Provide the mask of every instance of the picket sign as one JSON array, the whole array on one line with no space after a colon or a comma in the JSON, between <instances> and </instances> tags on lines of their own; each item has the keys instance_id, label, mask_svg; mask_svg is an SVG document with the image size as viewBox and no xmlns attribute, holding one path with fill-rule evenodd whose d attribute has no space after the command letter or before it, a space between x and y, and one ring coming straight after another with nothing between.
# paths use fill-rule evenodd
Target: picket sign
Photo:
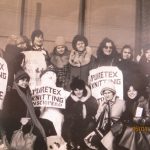
<instances>
[{"instance_id":1,"label":"picket sign","mask_svg":"<svg viewBox=\"0 0 150 150\"><path fill-rule=\"evenodd\" d=\"M0 109L4 108L3 107L3 102L5 97L7 85L8 79L8 68L6 63L4 59L0 57Z\"/></svg>"},{"instance_id":2,"label":"picket sign","mask_svg":"<svg viewBox=\"0 0 150 150\"><path fill-rule=\"evenodd\" d=\"M62 88L54 86L50 86L46 85L45 86L41 85L43 86L37 86L36 88L32 89L32 94L33 102L32 100L34 107L46 107L61 108L65 108L66 100L67 97L69 96L70 92L66 91Z\"/></svg>"},{"instance_id":3,"label":"picket sign","mask_svg":"<svg viewBox=\"0 0 150 150\"><path fill-rule=\"evenodd\" d=\"M118 67L108 66L102 66L104 67L99 67L95 69L90 70L88 81L88 83L91 87L92 95L93 96L97 99L103 99L103 97L100 93L101 89L103 84L108 81L112 81L115 85L117 96L119 96L120 99L123 99L123 76L122 72Z\"/></svg>"},{"instance_id":4,"label":"picket sign","mask_svg":"<svg viewBox=\"0 0 150 150\"><path fill-rule=\"evenodd\" d=\"M23 65L24 70L29 74L30 78L30 88L33 87L34 87L40 84L40 76L41 72L47 68L46 61L45 62L45 57L42 51L36 51L32 50L34 51L26 51L22 52L25 56L25 61Z\"/></svg>"}]
</instances>

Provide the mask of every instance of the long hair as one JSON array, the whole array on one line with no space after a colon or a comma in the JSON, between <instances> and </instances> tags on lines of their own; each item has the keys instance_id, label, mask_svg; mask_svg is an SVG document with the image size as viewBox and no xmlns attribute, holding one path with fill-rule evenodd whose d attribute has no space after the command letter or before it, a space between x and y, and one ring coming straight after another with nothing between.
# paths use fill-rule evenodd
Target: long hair
<instances>
[{"instance_id":1,"label":"long hair","mask_svg":"<svg viewBox=\"0 0 150 150\"><path fill-rule=\"evenodd\" d=\"M103 53L103 49L106 45L106 43L111 43L112 45L112 50L111 57L114 57L118 55L118 53L116 49L116 47L113 41L110 39L106 37L107 38L104 38L100 44L99 45L99 46L97 50L97 60L99 60L105 56L104 51Z\"/></svg>"}]
</instances>

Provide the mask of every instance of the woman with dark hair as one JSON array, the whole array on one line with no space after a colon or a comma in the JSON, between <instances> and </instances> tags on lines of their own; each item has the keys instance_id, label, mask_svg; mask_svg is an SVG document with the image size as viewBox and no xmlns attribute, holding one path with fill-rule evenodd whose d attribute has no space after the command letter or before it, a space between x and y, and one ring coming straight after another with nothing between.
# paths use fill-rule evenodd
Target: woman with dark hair
<instances>
[{"instance_id":1,"label":"woman with dark hair","mask_svg":"<svg viewBox=\"0 0 150 150\"><path fill-rule=\"evenodd\" d=\"M116 47L114 43L111 39L108 38L104 38L100 44L97 51L97 56L96 63L97 61L97 66L115 66L116 64L116 63L118 56L118 51L117 53Z\"/></svg>"},{"instance_id":2,"label":"woman with dark hair","mask_svg":"<svg viewBox=\"0 0 150 150\"><path fill-rule=\"evenodd\" d=\"M84 150L88 149L87 148L84 142L84 137L85 137L93 122L94 117L96 113L98 106L96 99L93 97L91 95L90 89L86 86L84 81L77 78L74 78L71 84L70 83L70 87L72 91L71 95L67 98L66 103L66 108L64 112L64 118L63 133L62 135L65 141L75 150L79 149Z\"/></svg>"},{"instance_id":3,"label":"woman with dark hair","mask_svg":"<svg viewBox=\"0 0 150 150\"><path fill-rule=\"evenodd\" d=\"M148 80L149 83L150 81L150 44L146 45L145 45L143 49L144 51L144 53L139 62L139 64L141 68L143 73L146 77Z\"/></svg>"},{"instance_id":4,"label":"woman with dark hair","mask_svg":"<svg viewBox=\"0 0 150 150\"><path fill-rule=\"evenodd\" d=\"M92 50L88 45L88 41L85 36L80 35L76 35L73 39L72 44L73 50L71 50L70 59L69 57L70 71L70 82L73 78L74 77L81 77L79 78L85 81L86 84L88 82L88 78L89 72L93 67L94 66L95 58L92 54Z\"/></svg>"},{"instance_id":5,"label":"woman with dark hair","mask_svg":"<svg viewBox=\"0 0 150 150\"><path fill-rule=\"evenodd\" d=\"M55 43L56 45L54 48L52 53L50 57L50 61L52 64L55 70L57 76L57 80L56 85L59 87L64 87L62 88L66 89L68 88L67 84L68 86L70 72L69 65L69 57L70 53L66 45L65 40L63 36L58 36L56 39Z\"/></svg>"},{"instance_id":6,"label":"woman with dark hair","mask_svg":"<svg viewBox=\"0 0 150 150\"><path fill-rule=\"evenodd\" d=\"M145 85L143 81L144 80L139 80L139 78L134 76L134 77L131 81L126 88L125 93L126 110L123 115L122 118L123 122L125 122L125 129L122 134L122 137L118 140L120 140L119 145L129 150L149 150L150 146L149 138L150 132L148 128L149 128L150 120L150 108L149 101L148 101L145 89Z\"/></svg>"},{"instance_id":7,"label":"woman with dark hair","mask_svg":"<svg viewBox=\"0 0 150 150\"><path fill-rule=\"evenodd\" d=\"M133 58L133 50L131 46L129 45L124 45L121 50L121 58L125 60L131 60L132 62Z\"/></svg>"},{"instance_id":8,"label":"woman with dark hair","mask_svg":"<svg viewBox=\"0 0 150 150\"><path fill-rule=\"evenodd\" d=\"M49 61L50 61L49 55L47 51L48 50L44 50L46 49L43 47L44 39L44 34L41 30L37 29L39 30L34 30L31 35L32 46L32 50L37 51L41 51L45 57L45 59L47 66L49 65Z\"/></svg>"},{"instance_id":9,"label":"woman with dark hair","mask_svg":"<svg viewBox=\"0 0 150 150\"><path fill-rule=\"evenodd\" d=\"M118 68L122 71L123 75L123 77L124 89L125 89L129 81L132 76L132 74L136 74L140 75L141 74L142 76L142 73L140 69L140 67L137 63L133 61L133 50L131 46L129 45L124 45L122 49L121 50L120 56L117 62L117 64Z\"/></svg>"}]
</instances>

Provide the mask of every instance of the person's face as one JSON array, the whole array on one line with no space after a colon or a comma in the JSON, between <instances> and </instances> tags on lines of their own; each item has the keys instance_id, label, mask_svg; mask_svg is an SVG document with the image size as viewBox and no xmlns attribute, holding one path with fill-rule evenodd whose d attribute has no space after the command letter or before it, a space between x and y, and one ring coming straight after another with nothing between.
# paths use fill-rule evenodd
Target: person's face
<instances>
[{"instance_id":1,"label":"person's face","mask_svg":"<svg viewBox=\"0 0 150 150\"><path fill-rule=\"evenodd\" d=\"M138 93L134 88L133 86L130 86L128 91L127 92L128 97L131 99L137 98L136 97Z\"/></svg>"},{"instance_id":2,"label":"person's face","mask_svg":"<svg viewBox=\"0 0 150 150\"><path fill-rule=\"evenodd\" d=\"M76 97L81 98L83 95L83 89L75 89L74 92L75 96L78 96Z\"/></svg>"},{"instance_id":3,"label":"person's face","mask_svg":"<svg viewBox=\"0 0 150 150\"><path fill-rule=\"evenodd\" d=\"M56 47L57 52L60 54L64 54L65 50L65 46L64 45L60 45Z\"/></svg>"},{"instance_id":4,"label":"person's face","mask_svg":"<svg viewBox=\"0 0 150 150\"><path fill-rule=\"evenodd\" d=\"M122 56L124 60L127 60L131 58L131 50L128 48L124 48L123 51Z\"/></svg>"},{"instance_id":5,"label":"person's face","mask_svg":"<svg viewBox=\"0 0 150 150\"><path fill-rule=\"evenodd\" d=\"M77 41L76 47L79 52L83 52L85 49L85 43L82 41Z\"/></svg>"},{"instance_id":6,"label":"person's face","mask_svg":"<svg viewBox=\"0 0 150 150\"><path fill-rule=\"evenodd\" d=\"M147 60L150 61L150 49L146 51L145 55Z\"/></svg>"},{"instance_id":7,"label":"person's face","mask_svg":"<svg viewBox=\"0 0 150 150\"><path fill-rule=\"evenodd\" d=\"M113 99L114 95L114 93L113 92L109 90L105 90L103 94L106 101L111 101Z\"/></svg>"},{"instance_id":8,"label":"person's face","mask_svg":"<svg viewBox=\"0 0 150 150\"><path fill-rule=\"evenodd\" d=\"M103 51L105 55L111 55L112 51L112 43L110 42L106 42L105 47L104 45Z\"/></svg>"},{"instance_id":9,"label":"person's face","mask_svg":"<svg viewBox=\"0 0 150 150\"><path fill-rule=\"evenodd\" d=\"M37 46L42 46L43 44L43 42L44 40L42 35L38 36L36 36L34 40L34 45Z\"/></svg>"},{"instance_id":10,"label":"person's face","mask_svg":"<svg viewBox=\"0 0 150 150\"><path fill-rule=\"evenodd\" d=\"M28 79L27 78L23 78L19 80L17 84L19 84L17 85L25 89L26 88L28 87L29 83Z\"/></svg>"}]
</instances>

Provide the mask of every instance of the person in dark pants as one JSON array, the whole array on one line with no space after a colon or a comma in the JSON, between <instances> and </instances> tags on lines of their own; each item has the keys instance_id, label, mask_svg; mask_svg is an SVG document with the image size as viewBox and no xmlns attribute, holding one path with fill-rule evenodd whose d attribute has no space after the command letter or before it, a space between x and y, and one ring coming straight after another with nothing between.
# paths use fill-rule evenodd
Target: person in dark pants
<instances>
[{"instance_id":1,"label":"person in dark pants","mask_svg":"<svg viewBox=\"0 0 150 150\"><path fill-rule=\"evenodd\" d=\"M74 78L70 86L72 91L71 95L67 98L66 103L66 108L64 111L64 122L62 131L62 135L64 139L70 146L71 149L71 146L73 150L86 150L89 148L85 145L84 140L84 138L88 132L89 129L93 122L98 106L96 99L93 97L91 95L90 89L86 86L84 81L80 79L76 78Z\"/></svg>"}]
</instances>

